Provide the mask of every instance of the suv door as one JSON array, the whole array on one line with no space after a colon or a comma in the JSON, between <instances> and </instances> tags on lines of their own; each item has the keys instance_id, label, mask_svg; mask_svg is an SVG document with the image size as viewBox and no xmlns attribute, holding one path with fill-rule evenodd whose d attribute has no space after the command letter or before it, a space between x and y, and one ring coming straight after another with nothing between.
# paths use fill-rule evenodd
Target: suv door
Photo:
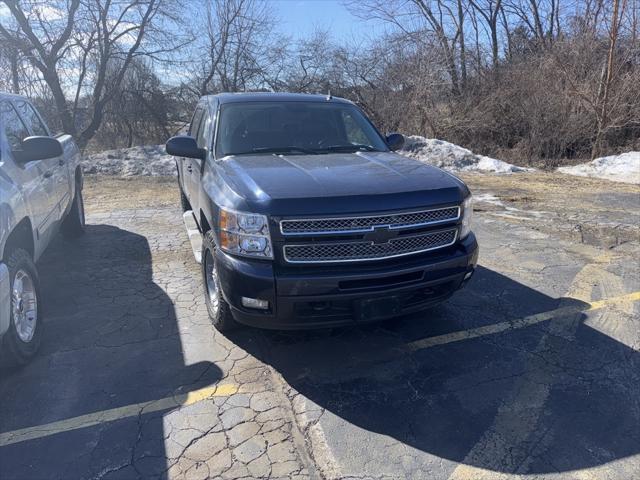
<instances>
[{"instance_id":1,"label":"suv door","mask_svg":"<svg viewBox=\"0 0 640 480\"><path fill-rule=\"evenodd\" d=\"M71 189L70 185L69 170L63 154L63 156L42 160L42 165L46 165L47 172L51 174L51 178L54 195L51 199L52 209L54 211L55 221L60 220L66 208L70 201L69 197ZM33 136L50 136L49 130L32 105L26 101L22 100L18 100L13 103L28 129Z\"/></svg>"},{"instance_id":2,"label":"suv door","mask_svg":"<svg viewBox=\"0 0 640 480\"><path fill-rule=\"evenodd\" d=\"M0 159L3 168L17 184L23 194L33 227L36 232L37 252L42 252L52 234L52 229L55 223L54 209L56 205L55 198L55 186L52 175L48 174L47 162L40 160L20 164L16 163L12 153L21 149L22 140L31 134L12 103L6 100L0 102L0 112L1 122L10 151L3 154L8 157Z\"/></svg>"}]
</instances>

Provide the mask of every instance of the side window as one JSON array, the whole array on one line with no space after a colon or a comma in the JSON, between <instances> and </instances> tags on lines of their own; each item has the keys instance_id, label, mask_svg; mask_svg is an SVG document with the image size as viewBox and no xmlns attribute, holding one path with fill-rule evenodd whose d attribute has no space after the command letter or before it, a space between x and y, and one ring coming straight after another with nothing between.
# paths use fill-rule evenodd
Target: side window
<instances>
[{"instance_id":1,"label":"side window","mask_svg":"<svg viewBox=\"0 0 640 480\"><path fill-rule=\"evenodd\" d=\"M197 143L200 148L208 148L207 141L207 135L209 131L209 113L204 113L201 120L198 130L196 138Z\"/></svg>"},{"instance_id":2,"label":"side window","mask_svg":"<svg viewBox=\"0 0 640 480\"><path fill-rule=\"evenodd\" d=\"M189 136L196 137L199 125L202 118L202 116L204 112L201 108L197 108L192 119L188 133Z\"/></svg>"},{"instance_id":3,"label":"side window","mask_svg":"<svg viewBox=\"0 0 640 480\"><path fill-rule=\"evenodd\" d=\"M36 112L32 105L24 101L16 101L15 104L30 131L36 136L49 136L48 130Z\"/></svg>"},{"instance_id":4,"label":"side window","mask_svg":"<svg viewBox=\"0 0 640 480\"><path fill-rule=\"evenodd\" d=\"M11 149L17 151L21 150L21 141L30 135L27 128L13 106L8 101L4 101L0 103L0 116L1 122L4 126L4 131Z\"/></svg>"},{"instance_id":5,"label":"side window","mask_svg":"<svg viewBox=\"0 0 640 480\"><path fill-rule=\"evenodd\" d=\"M347 139L348 142L354 144L369 144L370 141L360 126L353 117L350 112L346 111L342 111L342 118Z\"/></svg>"}]
</instances>

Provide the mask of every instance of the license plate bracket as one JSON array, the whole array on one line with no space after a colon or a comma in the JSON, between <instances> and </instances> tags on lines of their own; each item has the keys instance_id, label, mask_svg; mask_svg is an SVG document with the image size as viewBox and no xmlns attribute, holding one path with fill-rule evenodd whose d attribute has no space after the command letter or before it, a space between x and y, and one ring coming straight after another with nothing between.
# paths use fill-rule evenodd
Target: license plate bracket
<instances>
[{"instance_id":1,"label":"license plate bracket","mask_svg":"<svg viewBox=\"0 0 640 480\"><path fill-rule=\"evenodd\" d=\"M354 316L357 321L370 321L393 317L402 314L402 305L399 297L395 296L390 296L388 297L376 298L360 300L354 302Z\"/></svg>"}]
</instances>

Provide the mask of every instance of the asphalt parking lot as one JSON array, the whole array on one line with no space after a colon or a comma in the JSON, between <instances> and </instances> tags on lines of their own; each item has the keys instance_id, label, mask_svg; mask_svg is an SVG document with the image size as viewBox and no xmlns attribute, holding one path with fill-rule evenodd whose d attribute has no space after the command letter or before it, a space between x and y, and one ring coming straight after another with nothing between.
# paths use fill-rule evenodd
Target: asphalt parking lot
<instances>
[{"instance_id":1,"label":"asphalt parking lot","mask_svg":"<svg viewBox=\"0 0 640 480\"><path fill-rule=\"evenodd\" d=\"M243 329L225 339L209 325L201 290L200 275L184 231L173 180L87 181L88 234L73 244L58 238L40 262L47 322L42 351L33 363L18 371L3 370L0 382L0 477L4 479L254 478L453 479L640 479L640 244L631 221L622 235L575 232L564 215L542 215L523 184L517 194L527 205L505 197L487 197L478 204L475 227L481 247L480 268L466 289L430 311L376 325L309 332L278 332ZM618 199L630 199L629 214L640 211L640 191L601 181L594 212L578 208L581 224L597 224L600 216L625 219ZM478 179L476 191L490 194L494 185ZM564 208L557 201L546 210Z\"/></svg>"}]
</instances>

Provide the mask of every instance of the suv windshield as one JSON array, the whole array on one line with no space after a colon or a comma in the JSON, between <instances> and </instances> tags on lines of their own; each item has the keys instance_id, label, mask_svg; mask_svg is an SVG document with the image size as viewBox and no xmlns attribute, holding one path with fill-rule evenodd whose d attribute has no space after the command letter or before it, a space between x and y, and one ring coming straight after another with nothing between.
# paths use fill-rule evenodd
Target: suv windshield
<instances>
[{"instance_id":1,"label":"suv windshield","mask_svg":"<svg viewBox=\"0 0 640 480\"><path fill-rule=\"evenodd\" d=\"M352 105L347 104L311 102L248 102L246 103L229 103L221 105L216 150L216 156L272 153L301 154L319 154L337 152L376 151L388 151L388 147L375 129L359 109Z\"/></svg>"}]
</instances>

